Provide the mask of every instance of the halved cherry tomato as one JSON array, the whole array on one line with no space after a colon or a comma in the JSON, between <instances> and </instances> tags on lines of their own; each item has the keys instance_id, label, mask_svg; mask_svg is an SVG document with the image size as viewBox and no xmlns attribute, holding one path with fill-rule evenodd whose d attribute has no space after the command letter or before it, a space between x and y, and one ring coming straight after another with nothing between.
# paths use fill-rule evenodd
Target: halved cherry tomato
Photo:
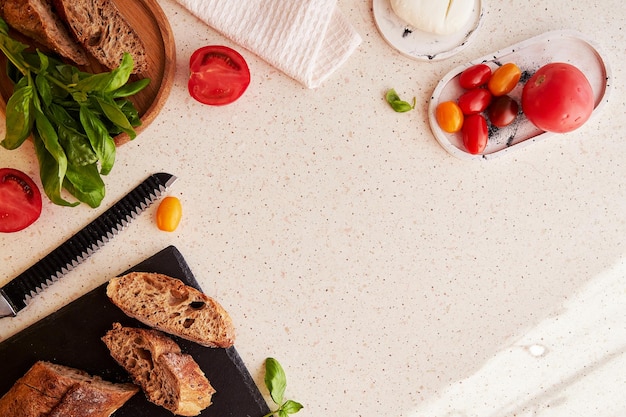
<instances>
[{"instance_id":1,"label":"halved cherry tomato","mask_svg":"<svg viewBox=\"0 0 626 417\"><path fill-rule=\"evenodd\" d=\"M495 96L501 96L507 94L513 90L521 78L521 70L515 63L506 63L495 70L488 82L488 90Z\"/></svg>"},{"instance_id":2,"label":"halved cherry tomato","mask_svg":"<svg viewBox=\"0 0 626 417\"><path fill-rule=\"evenodd\" d=\"M463 93L458 100L458 104L462 111L466 116L482 112L488 107L491 101L492 97L491 93L487 89L481 88L476 88Z\"/></svg>"},{"instance_id":3,"label":"halved cherry tomato","mask_svg":"<svg viewBox=\"0 0 626 417\"><path fill-rule=\"evenodd\" d=\"M225 46L211 45L200 48L193 53L190 59L190 77L188 81L188 90L192 97L201 103L216 106L229 104L240 98L250 84L250 71L244 58L237 51Z\"/></svg>"},{"instance_id":4,"label":"halved cherry tomato","mask_svg":"<svg viewBox=\"0 0 626 417\"><path fill-rule=\"evenodd\" d=\"M164 198L157 209L156 218L157 227L161 230L171 232L177 228L182 218L182 206L180 201L177 197L169 196Z\"/></svg>"},{"instance_id":5,"label":"halved cherry tomato","mask_svg":"<svg viewBox=\"0 0 626 417\"><path fill-rule=\"evenodd\" d=\"M462 88L469 90L483 85L487 83L492 74L492 70L488 65L484 64L478 64L470 67L466 69L460 74L459 79L459 83Z\"/></svg>"},{"instance_id":6,"label":"halved cherry tomato","mask_svg":"<svg viewBox=\"0 0 626 417\"><path fill-rule=\"evenodd\" d=\"M519 107L518 103L508 95L504 95L494 99L492 103L490 104L487 112L490 123L497 127L504 127L512 123L518 115Z\"/></svg>"},{"instance_id":7,"label":"halved cherry tomato","mask_svg":"<svg viewBox=\"0 0 626 417\"><path fill-rule=\"evenodd\" d=\"M468 152L475 155L483 152L486 147L488 139L488 130L485 118L480 114L474 114L466 118L462 128L463 144Z\"/></svg>"},{"instance_id":8,"label":"halved cherry tomato","mask_svg":"<svg viewBox=\"0 0 626 417\"><path fill-rule=\"evenodd\" d=\"M0 232L7 233L19 231L27 227L36 221L40 216L42 209L42 204L41 193L36 185L29 176L18 170L10 168L2 168L0 171Z\"/></svg>"},{"instance_id":9,"label":"halved cherry tomato","mask_svg":"<svg viewBox=\"0 0 626 417\"><path fill-rule=\"evenodd\" d=\"M439 104L436 109L436 118L438 123L442 130L449 133L454 133L460 131L464 122L464 115L457 103L451 101L447 101Z\"/></svg>"}]
</instances>

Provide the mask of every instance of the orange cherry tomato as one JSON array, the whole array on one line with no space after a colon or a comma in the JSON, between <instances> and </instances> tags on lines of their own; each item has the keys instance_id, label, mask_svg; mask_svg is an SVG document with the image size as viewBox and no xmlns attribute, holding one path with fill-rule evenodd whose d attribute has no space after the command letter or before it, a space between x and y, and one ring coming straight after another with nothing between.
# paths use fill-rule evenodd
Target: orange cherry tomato
<instances>
[{"instance_id":1,"label":"orange cherry tomato","mask_svg":"<svg viewBox=\"0 0 626 417\"><path fill-rule=\"evenodd\" d=\"M515 63L507 63L496 69L489 80L487 85L489 90L493 96L501 96L510 93L515 88L521 77L521 70Z\"/></svg>"},{"instance_id":2,"label":"orange cherry tomato","mask_svg":"<svg viewBox=\"0 0 626 417\"><path fill-rule=\"evenodd\" d=\"M157 227L161 230L171 232L175 230L178 226L182 217L182 206L180 200L175 197L169 196L164 198L157 209L156 218Z\"/></svg>"},{"instance_id":3,"label":"orange cherry tomato","mask_svg":"<svg viewBox=\"0 0 626 417\"><path fill-rule=\"evenodd\" d=\"M458 104L452 101L447 101L439 104L436 109L436 118L438 123L442 130L449 133L455 133L461 130L464 120L464 116L462 111Z\"/></svg>"}]
</instances>

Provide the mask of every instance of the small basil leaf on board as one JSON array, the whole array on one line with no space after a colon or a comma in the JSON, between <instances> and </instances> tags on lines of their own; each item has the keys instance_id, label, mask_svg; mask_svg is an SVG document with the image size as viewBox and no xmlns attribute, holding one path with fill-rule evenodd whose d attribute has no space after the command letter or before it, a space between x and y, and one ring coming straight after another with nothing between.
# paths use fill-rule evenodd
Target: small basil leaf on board
<instances>
[{"instance_id":1,"label":"small basil leaf on board","mask_svg":"<svg viewBox=\"0 0 626 417\"><path fill-rule=\"evenodd\" d=\"M96 100L103 112L103 113L107 118L110 121L124 132L127 133L131 140L136 137L136 133L133 128L126 116L120 109L116 103L113 100L96 97Z\"/></svg>"},{"instance_id":2,"label":"small basil leaf on board","mask_svg":"<svg viewBox=\"0 0 626 417\"><path fill-rule=\"evenodd\" d=\"M407 112L415 108L416 99L414 97L412 104L402 100L400 98L394 89L389 89L385 96L386 100L393 109L397 112Z\"/></svg>"},{"instance_id":3,"label":"small basil leaf on board","mask_svg":"<svg viewBox=\"0 0 626 417\"><path fill-rule=\"evenodd\" d=\"M145 78L134 82L130 82L119 88L111 92L112 98L119 98L131 96L137 93L145 88L150 83L150 79Z\"/></svg>"},{"instance_id":4,"label":"small basil leaf on board","mask_svg":"<svg viewBox=\"0 0 626 417\"><path fill-rule=\"evenodd\" d=\"M34 91L32 85L24 85L16 90L9 99L6 106L6 131L4 140L1 143L4 148L11 150L18 148L29 136L33 126L34 121L33 112L33 105Z\"/></svg>"},{"instance_id":5,"label":"small basil leaf on board","mask_svg":"<svg viewBox=\"0 0 626 417\"><path fill-rule=\"evenodd\" d=\"M282 367L278 361L273 358L266 358L266 364L265 383L273 400L277 404L282 404L284 394L286 387L286 376Z\"/></svg>"}]
</instances>

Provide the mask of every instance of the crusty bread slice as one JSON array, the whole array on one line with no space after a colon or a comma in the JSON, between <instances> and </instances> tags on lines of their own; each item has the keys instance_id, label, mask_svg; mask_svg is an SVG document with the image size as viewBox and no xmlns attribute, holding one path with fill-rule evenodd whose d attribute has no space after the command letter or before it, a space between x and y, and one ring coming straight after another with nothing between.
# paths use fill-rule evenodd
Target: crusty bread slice
<instances>
[{"instance_id":1,"label":"crusty bread slice","mask_svg":"<svg viewBox=\"0 0 626 417\"><path fill-rule=\"evenodd\" d=\"M125 368L135 382L141 386L148 400L169 410L175 414L185 416L195 416L210 405L212 396L216 392L198 365L190 355L182 353L179 346L171 339L157 330L126 327L122 326L118 323L114 323L113 327L102 339L107 346L112 356L121 366Z\"/></svg>"},{"instance_id":2,"label":"crusty bread slice","mask_svg":"<svg viewBox=\"0 0 626 417\"><path fill-rule=\"evenodd\" d=\"M3 11L4 20L12 27L19 32L64 57L69 59L79 65L85 65L89 62L83 49L70 34L60 19L53 11L49 0L4 0Z\"/></svg>"},{"instance_id":3,"label":"crusty bread slice","mask_svg":"<svg viewBox=\"0 0 626 417\"><path fill-rule=\"evenodd\" d=\"M229 347L234 344L235 336L234 326L230 317L226 311L218 302L192 287L186 285L181 281L163 274L139 272L135 272L109 280L107 288L107 294L111 301L128 315L151 327L195 342L208 347Z\"/></svg>"},{"instance_id":4,"label":"crusty bread slice","mask_svg":"<svg viewBox=\"0 0 626 417\"><path fill-rule=\"evenodd\" d=\"M67 25L78 41L88 51L103 65L110 69L116 68L120 63L124 52L131 54L134 62L134 73L141 73L146 71L149 65L144 43L113 2L109 0L52 0L56 11L61 18Z\"/></svg>"},{"instance_id":5,"label":"crusty bread slice","mask_svg":"<svg viewBox=\"0 0 626 417\"><path fill-rule=\"evenodd\" d=\"M0 400L0 417L54 417L69 416L94 417L108 417L139 391L138 387L132 384L119 384L106 381L97 376L92 376L81 370L45 361L37 361L12 387Z\"/></svg>"}]
</instances>

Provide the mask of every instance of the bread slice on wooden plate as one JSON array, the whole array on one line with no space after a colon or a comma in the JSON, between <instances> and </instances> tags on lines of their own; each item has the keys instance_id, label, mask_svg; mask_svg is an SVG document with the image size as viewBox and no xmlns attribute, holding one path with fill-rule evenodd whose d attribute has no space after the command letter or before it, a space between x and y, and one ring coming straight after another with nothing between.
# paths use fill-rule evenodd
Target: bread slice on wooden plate
<instances>
[{"instance_id":1,"label":"bread slice on wooden plate","mask_svg":"<svg viewBox=\"0 0 626 417\"><path fill-rule=\"evenodd\" d=\"M139 272L133 272L126 275L114 278L109 281L107 288L107 295L111 301L128 315L149 326L170 334L195 342L204 346L228 348L234 344L235 336L234 326L230 317L224 308L216 301L195 288L186 285L180 280L162 274Z\"/></svg>"},{"instance_id":2,"label":"bread slice on wooden plate","mask_svg":"<svg viewBox=\"0 0 626 417\"><path fill-rule=\"evenodd\" d=\"M83 47L104 66L113 69L120 65L124 51L130 53L134 62L134 73L146 72L149 66L145 46L142 40L121 13L112 0L51 0L58 15L67 25L74 36Z\"/></svg>"},{"instance_id":3,"label":"bread slice on wooden plate","mask_svg":"<svg viewBox=\"0 0 626 417\"><path fill-rule=\"evenodd\" d=\"M195 416L210 405L212 396L216 392L192 356L182 353L179 346L171 339L161 332L156 330L121 326L119 323L115 323L102 339L107 346L112 356L131 376L135 383L141 386L148 400L169 410L176 415L189 416Z\"/></svg>"},{"instance_id":4,"label":"bread slice on wooden plate","mask_svg":"<svg viewBox=\"0 0 626 417\"><path fill-rule=\"evenodd\" d=\"M102 417L108 417L139 391L138 387L132 384L119 384L106 381L97 376L92 376L81 370L45 361L37 361L12 387L0 400L0 417L59 417L63 416Z\"/></svg>"},{"instance_id":5,"label":"bread slice on wooden plate","mask_svg":"<svg viewBox=\"0 0 626 417\"><path fill-rule=\"evenodd\" d=\"M88 62L87 56L81 46L73 37L69 32L59 17L54 13L48 0L4 0L2 15L6 23L19 32L55 52L63 57L67 58L79 65L86 65Z\"/></svg>"}]
</instances>

